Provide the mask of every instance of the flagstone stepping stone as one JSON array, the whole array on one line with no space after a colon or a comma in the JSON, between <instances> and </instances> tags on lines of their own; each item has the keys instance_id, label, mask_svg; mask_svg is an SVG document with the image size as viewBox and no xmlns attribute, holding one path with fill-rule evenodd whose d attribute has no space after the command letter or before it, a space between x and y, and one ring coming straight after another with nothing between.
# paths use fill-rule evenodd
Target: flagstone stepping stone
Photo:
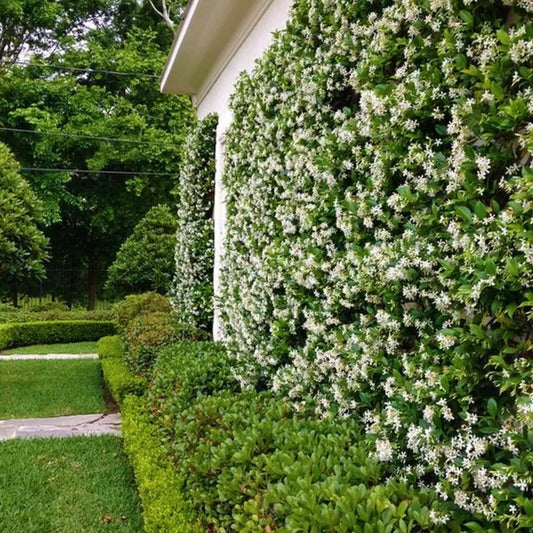
<instances>
[{"instance_id":1,"label":"flagstone stepping stone","mask_svg":"<svg viewBox=\"0 0 533 533\"><path fill-rule=\"evenodd\" d=\"M40 438L81 436L110 434L120 436L120 413L106 413L102 414L79 415L45 418L0 420L0 441L16 438Z\"/></svg>"}]
</instances>

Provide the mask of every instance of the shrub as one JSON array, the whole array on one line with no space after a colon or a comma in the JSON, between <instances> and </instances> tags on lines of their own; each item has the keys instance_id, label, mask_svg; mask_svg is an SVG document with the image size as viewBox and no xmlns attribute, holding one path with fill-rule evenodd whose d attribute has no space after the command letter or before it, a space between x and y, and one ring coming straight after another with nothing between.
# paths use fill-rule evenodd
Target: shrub
<instances>
[{"instance_id":1,"label":"shrub","mask_svg":"<svg viewBox=\"0 0 533 533\"><path fill-rule=\"evenodd\" d=\"M122 340L119 336L116 335L112 336L107 336L103 337L98 341L97 346L97 351L100 359L115 358L124 358L125 348Z\"/></svg>"},{"instance_id":2,"label":"shrub","mask_svg":"<svg viewBox=\"0 0 533 533\"><path fill-rule=\"evenodd\" d=\"M61 321L14 323L0 325L0 349L37 344L65 343L72 342L97 340L103 336L111 334L115 332L115 327L113 323L108 321Z\"/></svg>"},{"instance_id":3,"label":"shrub","mask_svg":"<svg viewBox=\"0 0 533 533\"><path fill-rule=\"evenodd\" d=\"M0 323L14 323L44 321L78 321L82 320L103 321L109 321L113 318L111 311L103 310L98 310L90 311L78 309L68 310L64 304L57 304L53 306L48 305L30 309L20 309L7 306L0 307Z\"/></svg>"},{"instance_id":4,"label":"shrub","mask_svg":"<svg viewBox=\"0 0 533 533\"><path fill-rule=\"evenodd\" d=\"M211 329L213 313L213 285L214 239L213 216L215 176L215 156L216 134L218 119L217 115L209 115L198 123L186 141L183 162L176 191L178 220L177 239L175 253L175 274L171 298L179 322L195 328Z\"/></svg>"},{"instance_id":5,"label":"shrub","mask_svg":"<svg viewBox=\"0 0 533 533\"><path fill-rule=\"evenodd\" d=\"M147 393L152 403L152 409L157 412L161 420L165 420L165 426L171 426L182 411L194 404L199 398L211 395L218 391L226 390L236 392L239 388L232 374L232 369L223 345L219 343L182 341L163 348L160 353L152 374L150 388Z\"/></svg>"},{"instance_id":6,"label":"shrub","mask_svg":"<svg viewBox=\"0 0 533 533\"><path fill-rule=\"evenodd\" d=\"M104 379L112 396L121 407L124 400L128 395L139 395L143 394L146 388L146 382L141 378L132 374L127 365L124 359L124 346L119 336L108 336L102 338L98 343L98 354L101 362Z\"/></svg>"},{"instance_id":7,"label":"shrub","mask_svg":"<svg viewBox=\"0 0 533 533\"><path fill-rule=\"evenodd\" d=\"M391 467L372 456L373 442L365 436L352 420L316 420L308 410L295 415L291 406L268 393L247 392L239 394L224 392L199 398L177 416L172 426L172 439L165 439L167 452L172 458L182 482L182 490L201 521L202 530L255 532L260 531L334 531L339 532L396 531L441 532L464 531L464 523L472 518L466 513L458 513L452 517L448 514L450 506L439 502L436 493L429 489L417 489L411 484L392 479ZM485 531L493 531L482 522L471 522Z\"/></svg>"},{"instance_id":8,"label":"shrub","mask_svg":"<svg viewBox=\"0 0 533 533\"><path fill-rule=\"evenodd\" d=\"M44 220L42 207L27 181L19 175L20 167L11 152L5 144L0 143L0 211L2 215L0 219L0 280L16 280L46 277L43 262L49 257L46 249L49 241L37 227Z\"/></svg>"},{"instance_id":9,"label":"shrub","mask_svg":"<svg viewBox=\"0 0 533 533\"><path fill-rule=\"evenodd\" d=\"M130 321L125 333L125 337L127 344L127 350L126 359L130 368L137 374L147 374L153 365L157 357L157 348L172 341L175 336L175 332L171 315L163 312L154 312L138 315Z\"/></svg>"},{"instance_id":10,"label":"shrub","mask_svg":"<svg viewBox=\"0 0 533 533\"><path fill-rule=\"evenodd\" d=\"M531 444L533 367L530 310L533 303L532 194L533 25L531 1L410 1L364 2L320 0L297 1L286 31L281 33L250 75L243 75L232 101L234 121L227 135L224 178L228 219L220 306L231 353L240 361L239 378L247 385L280 391L297 406L310 395L316 397L317 415L352 416L376 436L375 456L396 467L400 475L430 483L442 498L508 529L531 526Z\"/></svg>"},{"instance_id":11,"label":"shrub","mask_svg":"<svg viewBox=\"0 0 533 533\"><path fill-rule=\"evenodd\" d=\"M157 205L149 210L143 219L137 224L132 233L121 246L113 263L109 268L106 288L113 294L123 296L127 294L153 291L163 294L167 293L170 288L174 271L174 250L176 242L176 220L169 207L165 205Z\"/></svg>"},{"instance_id":12,"label":"shrub","mask_svg":"<svg viewBox=\"0 0 533 533\"><path fill-rule=\"evenodd\" d=\"M115 305L113 311L115 320L118 329L120 333L124 333L130 323L136 316L155 312L160 313L170 313L172 308L168 299L162 295L152 292L148 292L142 294L126 296L124 300Z\"/></svg>"},{"instance_id":13,"label":"shrub","mask_svg":"<svg viewBox=\"0 0 533 533\"><path fill-rule=\"evenodd\" d=\"M157 429L151 422L150 416L144 398L129 396L124 401L122 407L122 429L125 450L133 467L143 511L144 530L148 533L168 533L172 532L191 533L201 530L193 526L194 522L192 513L189 508L188 499L182 491L182 481L168 457L163 453Z\"/></svg>"}]
</instances>

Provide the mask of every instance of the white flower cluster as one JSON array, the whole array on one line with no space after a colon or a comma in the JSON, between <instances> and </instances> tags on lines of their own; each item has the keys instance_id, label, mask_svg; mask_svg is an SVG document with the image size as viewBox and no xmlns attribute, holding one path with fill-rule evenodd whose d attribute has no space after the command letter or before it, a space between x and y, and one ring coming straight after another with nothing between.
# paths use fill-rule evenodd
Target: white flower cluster
<instances>
[{"instance_id":1,"label":"white flower cluster","mask_svg":"<svg viewBox=\"0 0 533 533\"><path fill-rule=\"evenodd\" d=\"M182 166L176 191L178 200L177 205L177 242L175 252L175 261L176 267L171 299L172 304L179 319L184 325L208 329L212 320L213 306L213 286L214 232L212 215L214 195L216 130L218 119L216 115L210 115L197 124L186 140Z\"/></svg>"},{"instance_id":2,"label":"white flower cluster","mask_svg":"<svg viewBox=\"0 0 533 533\"><path fill-rule=\"evenodd\" d=\"M532 485L531 472L517 465L527 444L521 436L528 422L528 398L533 394L528 290L533 287L531 228L533 213L533 131L530 125L533 112L533 29L528 2L515 2L512 11L499 2L446 0L373 2L302 0L296 2L290 23L250 76L244 74L233 99L234 123L228 135L224 181L227 192L228 226L221 295L225 331L243 386L268 386L287 395L296 404L313 401L319 415L357 416L375 436L377 458L397 464L400 474L432 479L440 497L491 520Z\"/></svg>"}]
</instances>

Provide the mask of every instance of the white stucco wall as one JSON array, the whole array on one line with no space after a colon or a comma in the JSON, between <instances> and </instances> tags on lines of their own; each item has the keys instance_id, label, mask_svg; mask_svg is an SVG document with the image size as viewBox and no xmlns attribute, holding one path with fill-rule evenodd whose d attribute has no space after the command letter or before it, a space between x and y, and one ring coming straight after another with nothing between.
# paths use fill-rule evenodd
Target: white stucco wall
<instances>
[{"instance_id":1,"label":"white stucco wall","mask_svg":"<svg viewBox=\"0 0 533 533\"><path fill-rule=\"evenodd\" d=\"M272 42L272 33L285 27L293 0L273 0L264 4L259 12L251 14L241 25L242 31L222 49L218 60L193 100L200 119L215 111L219 116L219 123L217 131L216 166L214 219L215 227L215 252L214 285L215 295L219 294L220 280L220 267L225 231L225 216L224 189L222 183L223 157L226 131L232 119L229 103L239 72L252 70L255 62ZM213 334L216 340L221 338L219 312L215 311Z\"/></svg>"}]
</instances>

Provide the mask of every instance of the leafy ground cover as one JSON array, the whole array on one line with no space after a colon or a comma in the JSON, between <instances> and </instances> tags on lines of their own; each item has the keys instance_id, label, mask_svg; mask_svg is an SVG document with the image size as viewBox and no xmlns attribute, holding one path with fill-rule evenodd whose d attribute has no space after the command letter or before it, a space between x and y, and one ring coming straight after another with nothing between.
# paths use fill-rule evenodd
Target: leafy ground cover
<instances>
[{"instance_id":1,"label":"leafy ground cover","mask_svg":"<svg viewBox=\"0 0 533 533\"><path fill-rule=\"evenodd\" d=\"M56 416L104 412L105 408L102 386L100 362L93 360L23 361L2 361L0 365L0 419Z\"/></svg>"},{"instance_id":2,"label":"leafy ground cover","mask_svg":"<svg viewBox=\"0 0 533 533\"><path fill-rule=\"evenodd\" d=\"M1 352L0 353L5 355L18 354L24 355L25 354L79 354L96 353L97 349L97 341L87 341L85 342L55 344L43 344L26 346L8 350Z\"/></svg>"},{"instance_id":3,"label":"leafy ground cover","mask_svg":"<svg viewBox=\"0 0 533 533\"><path fill-rule=\"evenodd\" d=\"M136 533L142 531L142 523L134 484L130 468L120 448L120 439L110 436L97 437L82 437L58 439L20 440L8 441L0 444L0 532L5 533L43 533L47 532L62 533Z\"/></svg>"}]
</instances>

